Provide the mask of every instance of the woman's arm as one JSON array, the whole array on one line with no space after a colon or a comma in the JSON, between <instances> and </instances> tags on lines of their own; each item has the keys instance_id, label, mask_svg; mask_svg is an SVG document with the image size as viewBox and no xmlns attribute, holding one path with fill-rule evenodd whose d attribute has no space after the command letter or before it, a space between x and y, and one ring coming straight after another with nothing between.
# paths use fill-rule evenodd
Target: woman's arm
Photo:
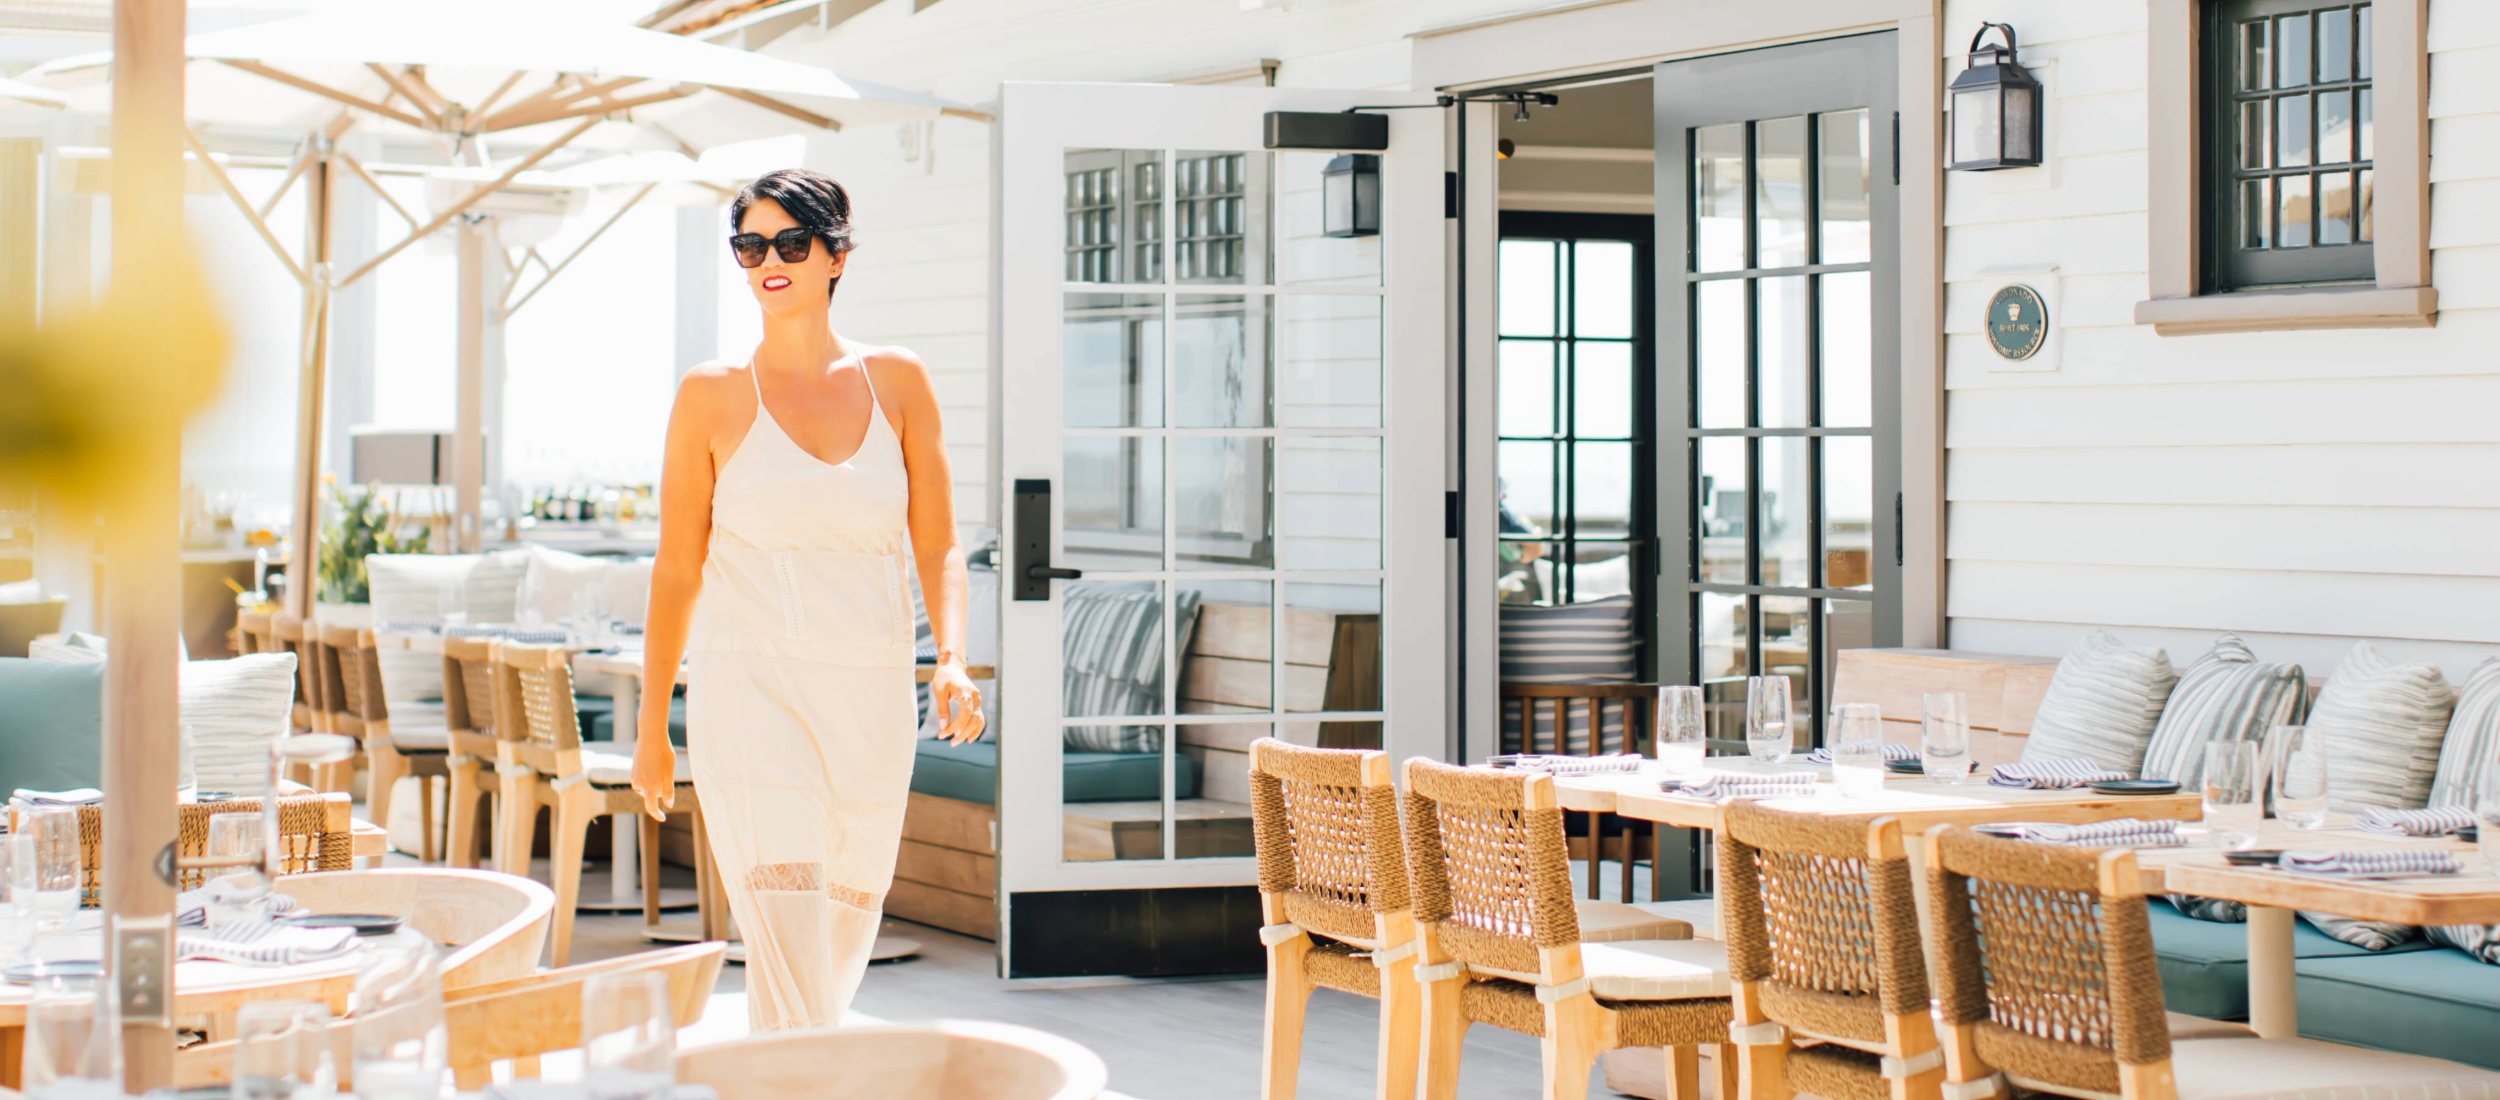
<instances>
[{"instance_id":1,"label":"woman's arm","mask_svg":"<svg viewBox=\"0 0 2500 1100\"><path fill-rule=\"evenodd\" d=\"M907 349L887 348L869 359L878 393L891 397L902 421L899 433L908 474L909 498L908 524L923 594L940 658L932 680L932 698L945 736L958 743L978 739L984 727L979 694L965 671L964 650L969 596L965 556L958 537L952 500L951 468L944 443L939 406L925 364Z\"/></svg>"},{"instance_id":2,"label":"woman's arm","mask_svg":"<svg viewBox=\"0 0 2500 1100\"><path fill-rule=\"evenodd\" d=\"M661 480L661 536L648 599L645 634L645 673L636 725L637 737L631 781L649 815L662 822L673 805L675 758L669 732L670 707L700 587L710 532L715 473L713 443L723 411L717 396L729 368L709 363L690 372L680 383L667 430Z\"/></svg>"}]
</instances>

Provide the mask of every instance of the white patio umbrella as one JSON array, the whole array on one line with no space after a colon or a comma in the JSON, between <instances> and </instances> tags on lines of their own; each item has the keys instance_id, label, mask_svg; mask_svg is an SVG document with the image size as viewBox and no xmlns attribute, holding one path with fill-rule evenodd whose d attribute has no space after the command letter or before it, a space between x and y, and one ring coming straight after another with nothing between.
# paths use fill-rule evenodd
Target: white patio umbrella
<instances>
[{"instance_id":1,"label":"white patio umbrella","mask_svg":"<svg viewBox=\"0 0 2500 1100\"><path fill-rule=\"evenodd\" d=\"M57 109L65 108L69 105L67 97L59 91L5 78L0 78L0 102L13 102Z\"/></svg>"},{"instance_id":2,"label":"white patio umbrella","mask_svg":"<svg viewBox=\"0 0 2500 1100\"><path fill-rule=\"evenodd\" d=\"M299 128L311 133L279 192L303 180L311 209L305 256L291 255L262 218L276 200L253 204L229 180L195 133L186 132L191 147L305 290L303 370L299 396L290 612L309 614L320 507L318 473L331 296L431 233L457 223L461 272L455 489L460 549L476 550L484 459L482 385L489 330L508 303L487 301L489 225L463 214L567 146L619 151L655 145L685 153L800 130L981 114L926 95L842 78L825 70L631 26L561 18L562 5L454 1L361 5L192 36L186 40L186 117L194 124ZM409 234L351 271L334 274L329 211L340 168L382 193L369 171L334 142L356 126L428 136L447 156L490 177L422 222L383 192L384 203L412 223ZM102 109L110 53L60 59L26 74L31 81L67 90L72 109Z\"/></svg>"}]
</instances>

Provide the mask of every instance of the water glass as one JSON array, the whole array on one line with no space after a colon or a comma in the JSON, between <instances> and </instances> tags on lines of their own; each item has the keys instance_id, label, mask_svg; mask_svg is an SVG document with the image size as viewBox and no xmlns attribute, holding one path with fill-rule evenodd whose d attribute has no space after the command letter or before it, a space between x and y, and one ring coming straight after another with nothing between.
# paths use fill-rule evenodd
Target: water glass
<instances>
[{"instance_id":1,"label":"water glass","mask_svg":"<svg viewBox=\"0 0 2500 1100\"><path fill-rule=\"evenodd\" d=\"M36 932L36 863L32 837L23 833L0 834L0 968L22 962Z\"/></svg>"},{"instance_id":2,"label":"water glass","mask_svg":"<svg viewBox=\"0 0 2500 1100\"><path fill-rule=\"evenodd\" d=\"M2327 813L2329 762L2325 735L2298 725L2277 725L2271 729L2266 742L2274 816L2302 830L2315 830L2323 827Z\"/></svg>"},{"instance_id":3,"label":"water glass","mask_svg":"<svg viewBox=\"0 0 2500 1100\"><path fill-rule=\"evenodd\" d=\"M246 1004L239 1010L231 1087L231 1100L320 1100L336 1093L339 1074L328 1035L329 1013L326 1005L318 1002L271 1001Z\"/></svg>"},{"instance_id":4,"label":"water glass","mask_svg":"<svg viewBox=\"0 0 2500 1100\"><path fill-rule=\"evenodd\" d=\"M1669 685L1661 687L1658 703L1656 744L1658 757L1670 774L1684 776L1699 774L1706 754L1703 688L1693 685Z\"/></svg>"},{"instance_id":5,"label":"water glass","mask_svg":"<svg viewBox=\"0 0 2500 1100\"><path fill-rule=\"evenodd\" d=\"M1870 703L1837 704L1833 709L1831 751L1835 782L1844 798L1865 798L1880 795L1884 782L1884 759L1882 741L1882 722L1880 706Z\"/></svg>"},{"instance_id":6,"label":"water glass","mask_svg":"<svg viewBox=\"0 0 2500 1100\"><path fill-rule=\"evenodd\" d=\"M1751 758L1759 762L1774 764L1784 761L1793 749L1792 719L1790 682L1786 676L1753 676L1747 678L1746 740Z\"/></svg>"},{"instance_id":7,"label":"water glass","mask_svg":"<svg viewBox=\"0 0 2500 1100\"><path fill-rule=\"evenodd\" d=\"M18 812L18 828L31 839L35 886L35 911L39 932L65 926L78 909L83 889L83 867L77 809L68 807L26 808Z\"/></svg>"},{"instance_id":8,"label":"water glass","mask_svg":"<svg viewBox=\"0 0 2500 1100\"><path fill-rule=\"evenodd\" d=\"M27 1007L21 1075L22 1089L31 1094L67 1081L92 1082L118 1096L121 1092L122 1072L119 1026L106 984L96 977L52 977L36 984Z\"/></svg>"},{"instance_id":9,"label":"water glass","mask_svg":"<svg viewBox=\"0 0 2500 1100\"><path fill-rule=\"evenodd\" d=\"M586 584L571 593L571 614L566 623L568 645L578 648L599 648L604 646L605 617L603 594L595 584Z\"/></svg>"},{"instance_id":10,"label":"water glass","mask_svg":"<svg viewBox=\"0 0 2500 1100\"><path fill-rule=\"evenodd\" d=\"M2489 870L2496 875L2500 875L2500 765L2487 760L2483 765L2484 772L2474 792L2477 823L2477 847Z\"/></svg>"},{"instance_id":11,"label":"water glass","mask_svg":"<svg viewBox=\"0 0 2500 1100\"><path fill-rule=\"evenodd\" d=\"M665 975L655 972L597 974L584 983L582 998L582 1040L586 1061L583 1083L593 1100L653 1100L666 1094L673 1084L674 1022Z\"/></svg>"},{"instance_id":12,"label":"water glass","mask_svg":"<svg viewBox=\"0 0 2500 1100\"><path fill-rule=\"evenodd\" d=\"M239 920L251 920L260 917L260 901L272 887L264 865L264 841L259 813L224 813L210 817L205 857L224 866L211 869L208 874L225 886L208 908L207 923L212 929Z\"/></svg>"},{"instance_id":13,"label":"water glass","mask_svg":"<svg viewBox=\"0 0 2500 1100\"><path fill-rule=\"evenodd\" d=\"M2250 847L2257 838L2263 817L2259 745L2250 741L2234 740L2209 743L2205 748L2203 780L2203 822L2217 846L2234 850Z\"/></svg>"},{"instance_id":14,"label":"water glass","mask_svg":"<svg viewBox=\"0 0 2500 1100\"><path fill-rule=\"evenodd\" d=\"M353 1079L358 1096L378 1100L442 1100L448 1065L448 1039L438 955L432 942L413 930L404 928L388 936L366 940L359 961L353 1003Z\"/></svg>"},{"instance_id":15,"label":"water glass","mask_svg":"<svg viewBox=\"0 0 2500 1100\"><path fill-rule=\"evenodd\" d=\"M1969 739L1969 709L1966 694L1959 692L1923 693L1921 755L1923 772L1927 777L1951 784L1961 784L1970 775L1972 768Z\"/></svg>"}]
</instances>

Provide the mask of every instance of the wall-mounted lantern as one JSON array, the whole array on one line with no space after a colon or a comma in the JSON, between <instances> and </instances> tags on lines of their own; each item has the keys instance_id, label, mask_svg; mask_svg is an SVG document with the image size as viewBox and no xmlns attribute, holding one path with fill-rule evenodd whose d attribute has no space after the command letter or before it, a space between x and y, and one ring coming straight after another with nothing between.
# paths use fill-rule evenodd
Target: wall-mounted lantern
<instances>
[{"instance_id":1,"label":"wall-mounted lantern","mask_svg":"<svg viewBox=\"0 0 2500 1100\"><path fill-rule=\"evenodd\" d=\"M1947 165L1948 169L1980 171L2037 166L2042 163L2043 114L2040 82L2018 63L2015 30L2008 24L1984 22L1969 48L1967 69L1950 84L1951 145ZM1982 47L1980 42L1992 28L2001 32L2002 44Z\"/></svg>"},{"instance_id":2,"label":"wall-mounted lantern","mask_svg":"<svg viewBox=\"0 0 2500 1100\"><path fill-rule=\"evenodd\" d=\"M1380 233L1380 164L1377 154L1342 154L1331 159L1323 170L1323 236L1343 238L1375 236Z\"/></svg>"}]
</instances>

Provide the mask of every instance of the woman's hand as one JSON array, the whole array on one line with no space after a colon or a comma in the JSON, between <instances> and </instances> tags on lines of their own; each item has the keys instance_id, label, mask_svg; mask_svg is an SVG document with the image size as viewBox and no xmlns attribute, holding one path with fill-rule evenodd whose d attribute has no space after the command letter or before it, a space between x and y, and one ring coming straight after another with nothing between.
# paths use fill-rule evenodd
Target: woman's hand
<instances>
[{"instance_id":1,"label":"woman's hand","mask_svg":"<svg viewBox=\"0 0 2500 1100\"><path fill-rule=\"evenodd\" d=\"M978 739L985 728L980 693L970 679L960 659L946 659L936 666L931 683L933 707L939 717L941 734L953 743L960 744Z\"/></svg>"},{"instance_id":2,"label":"woman's hand","mask_svg":"<svg viewBox=\"0 0 2500 1100\"><path fill-rule=\"evenodd\" d=\"M657 731L643 730L637 740L631 774L631 786L642 799L644 812L656 821L666 822L666 810L674 807L675 755L668 733L666 718L662 717Z\"/></svg>"}]
</instances>

